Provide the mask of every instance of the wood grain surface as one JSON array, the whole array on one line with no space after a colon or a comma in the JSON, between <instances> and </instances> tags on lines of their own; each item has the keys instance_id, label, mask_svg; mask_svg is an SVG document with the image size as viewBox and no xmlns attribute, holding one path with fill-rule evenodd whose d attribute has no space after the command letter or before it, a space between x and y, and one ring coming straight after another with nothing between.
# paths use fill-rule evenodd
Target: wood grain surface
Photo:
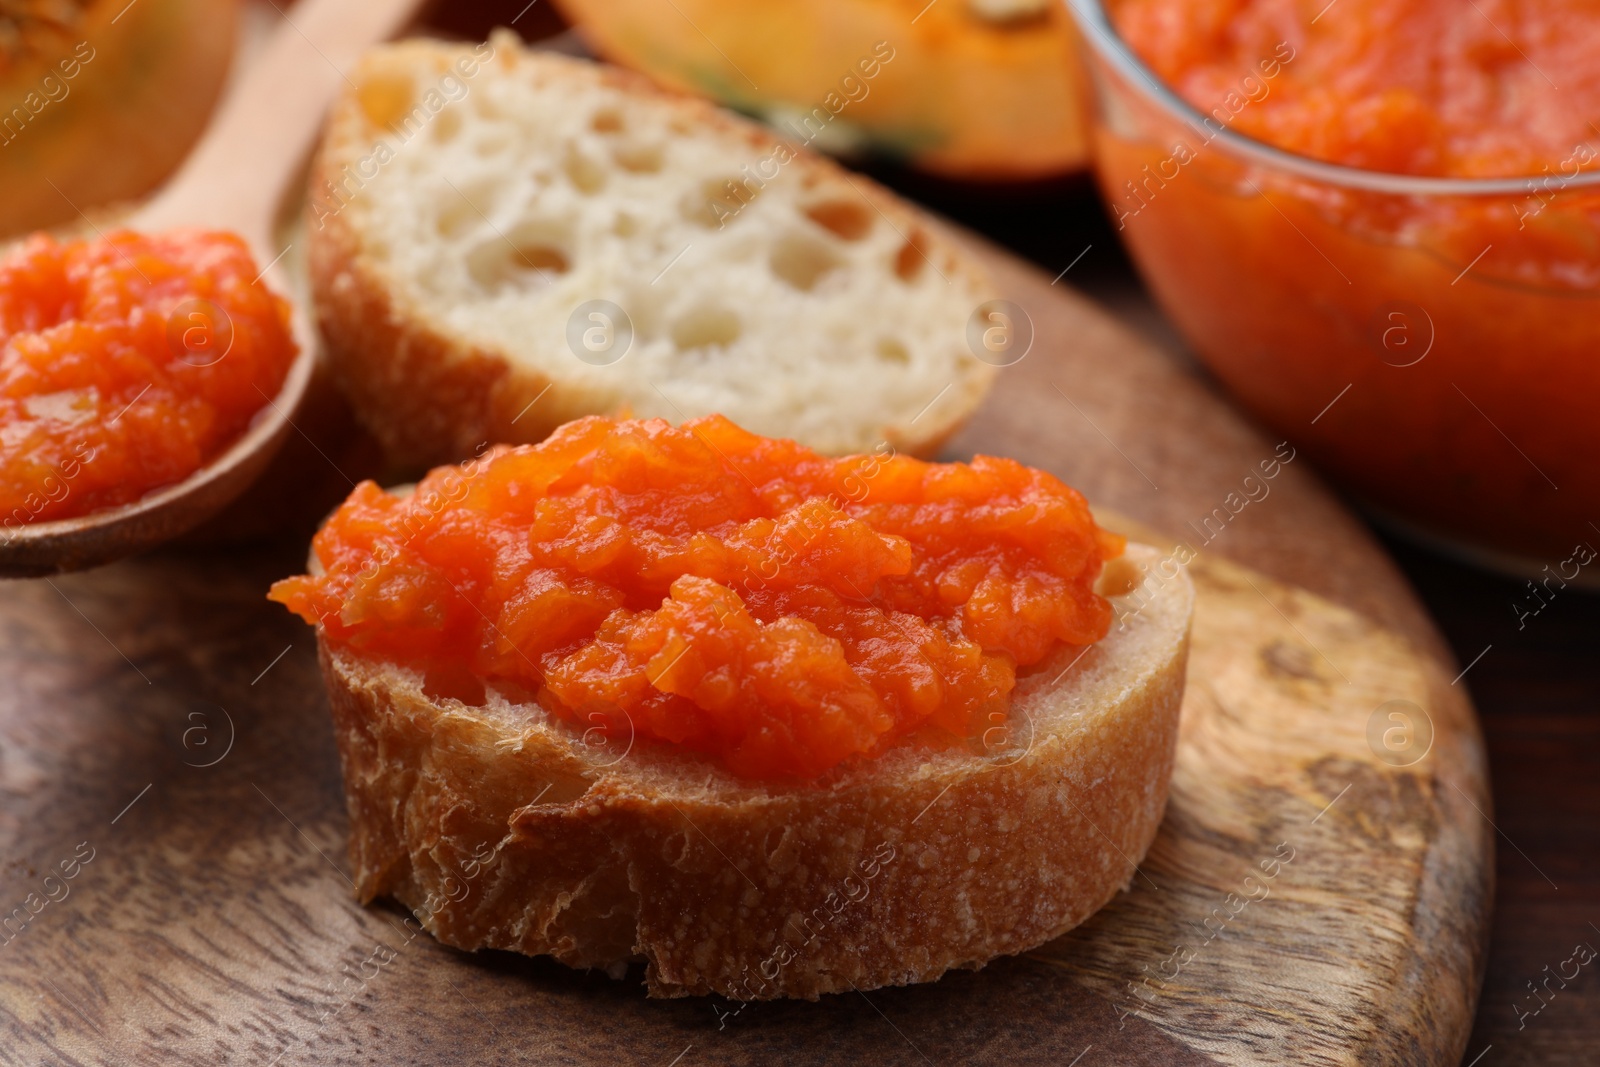
<instances>
[{"instance_id":1,"label":"wood grain surface","mask_svg":"<svg viewBox=\"0 0 1600 1067\"><path fill-rule=\"evenodd\" d=\"M1600 671L1596 670L1595 648L1600 648L1600 597L1579 594L1560 600L1521 630L1511 607L1527 594L1524 582L1475 570L1397 541L1396 556L1444 628L1462 663L1479 660L1468 675L1483 727L1496 802L1494 817L1498 833L1496 899L1489 957L1472 1038L1462 1063L1483 1056L1477 1067L1588 1067L1600 1048L1600 978L1587 966L1578 980L1543 987L1552 970L1568 973L1576 942L1600 948L1600 775Z\"/></svg>"},{"instance_id":2,"label":"wood grain surface","mask_svg":"<svg viewBox=\"0 0 1600 1067\"><path fill-rule=\"evenodd\" d=\"M924 986L752 1007L722 1024L714 1000L647 1001L635 973L622 982L499 953L463 954L411 934L395 908L355 906L346 874L345 821L337 765L309 631L262 597L269 582L300 567L303 539L238 551L167 552L79 575L0 587L0 913L12 915L0 946L0 1063L133 1064L745 1063L1270 1064L1446 1064L1460 1061L1482 973L1492 887L1491 810L1477 725L1435 631L1384 556L1295 459L1209 543L1199 525L1276 452L1180 366L1038 271L986 250L1002 288L1032 319L1036 340L948 453L996 452L1049 468L1146 528L1143 536L1199 548L1193 660L1173 799L1158 839L1125 893L1082 928L1035 952ZM1390 701L1407 701L1432 727L1426 755L1391 744L1368 727Z\"/></svg>"}]
</instances>

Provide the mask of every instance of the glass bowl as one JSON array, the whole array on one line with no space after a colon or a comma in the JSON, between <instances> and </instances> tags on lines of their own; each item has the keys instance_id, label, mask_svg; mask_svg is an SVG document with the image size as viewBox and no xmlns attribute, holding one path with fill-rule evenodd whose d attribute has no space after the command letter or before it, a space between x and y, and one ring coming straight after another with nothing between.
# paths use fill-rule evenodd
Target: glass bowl
<instances>
[{"instance_id":1,"label":"glass bowl","mask_svg":"<svg viewBox=\"0 0 1600 1067\"><path fill-rule=\"evenodd\" d=\"M1191 106L1157 78L1115 32L1099 0L1067 0L1078 21L1094 92L1093 132L1100 185L1115 225L1159 303L1204 363L1252 415L1305 450L1325 472L1381 513L1492 561L1560 567L1581 543L1600 546L1600 310L1600 173L1582 170L1596 153L1576 145L1573 159L1534 178L1464 179L1395 175L1324 163L1255 141L1228 128L1228 123L1277 73L1272 55L1209 114Z\"/></svg>"}]
</instances>

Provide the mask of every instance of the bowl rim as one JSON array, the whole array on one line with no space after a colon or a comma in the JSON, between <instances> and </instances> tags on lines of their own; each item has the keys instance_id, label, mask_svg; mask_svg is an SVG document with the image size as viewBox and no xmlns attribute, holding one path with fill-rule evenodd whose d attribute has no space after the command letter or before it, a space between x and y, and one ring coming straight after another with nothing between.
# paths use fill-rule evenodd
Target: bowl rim
<instances>
[{"instance_id":1,"label":"bowl rim","mask_svg":"<svg viewBox=\"0 0 1600 1067\"><path fill-rule=\"evenodd\" d=\"M1470 178L1400 174L1326 162L1283 149L1234 131L1187 102L1144 63L1113 27L1102 0L1062 0L1072 13L1081 37L1128 82L1171 117L1202 133L1207 144L1220 144L1226 151L1262 166L1284 171L1327 185L1406 196L1529 196L1538 193L1538 183L1553 176L1560 180L1559 191L1576 187L1600 187L1600 169L1571 176L1547 170L1540 174L1490 178Z\"/></svg>"}]
</instances>

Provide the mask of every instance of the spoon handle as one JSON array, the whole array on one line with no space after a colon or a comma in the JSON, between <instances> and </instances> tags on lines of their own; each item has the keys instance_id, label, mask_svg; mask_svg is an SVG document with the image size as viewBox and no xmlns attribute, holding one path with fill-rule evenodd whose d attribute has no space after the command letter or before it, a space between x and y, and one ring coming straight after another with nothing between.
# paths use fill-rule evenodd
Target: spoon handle
<instances>
[{"instance_id":1,"label":"spoon handle","mask_svg":"<svg viewBox=\"0 0 1600 1067\"><path fill-rule=\"evenodd\" d=\"M173 178L128 221L137 229L156 230L188 225L233 229L269 260L275 253L271 237L274 220L289 186L301 173L330 100L348 81L348 73L364 49L396 33L413 15L422 0L302 0L289 9L261 53L232 87L196 148Z\"/></svg>"}]
</instances>

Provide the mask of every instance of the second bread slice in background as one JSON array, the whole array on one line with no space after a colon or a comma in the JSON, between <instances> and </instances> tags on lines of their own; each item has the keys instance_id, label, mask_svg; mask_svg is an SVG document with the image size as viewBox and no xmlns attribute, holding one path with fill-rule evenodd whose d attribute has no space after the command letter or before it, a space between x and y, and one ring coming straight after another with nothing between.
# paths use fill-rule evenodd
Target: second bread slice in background
<instances>
[{"instance_id":1,"label":"second bread slice in background","mask_svg":"<svg viewBox=\"0 0 1600 1067\"><path fill-rule=\"evenodd\" d=\"M478 46L416 40L380 48L365 57L331 115L309 189L310 265L317 310L333 367L362 420L398 465L419 467L461 458L486 442L532 442L574 416L622 411L676 422L716 411L760 434L793 438L824 452L931 451L963 422L987 391L995 369L975 356L972 319L992 293L981 269L894 195L752 122L702 102L657 90L635 74L527 48L502 31Z\"/></svg>"}]
</instances>

